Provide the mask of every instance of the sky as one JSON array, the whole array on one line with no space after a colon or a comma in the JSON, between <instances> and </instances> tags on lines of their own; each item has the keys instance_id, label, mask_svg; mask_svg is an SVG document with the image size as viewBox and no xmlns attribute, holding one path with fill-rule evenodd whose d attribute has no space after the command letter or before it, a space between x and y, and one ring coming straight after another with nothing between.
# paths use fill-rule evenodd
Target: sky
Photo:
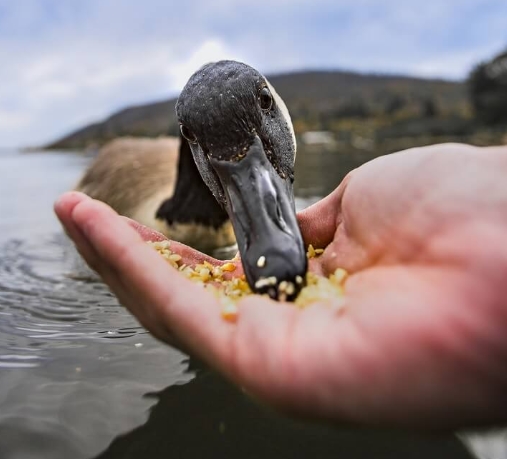
<instances>
[{"instance_id":1,"label":"sky","mask_svg":"<svg viewBox=\"0 0 507 459\"><path fill-rule=\"evenodd\" d=\"M235 0L142 0L0 0L0 147L42 145L89 123L99 121L126 106L175 97L193 72L205 63L225 58L243 61L268 74L307 69L343 69L363 72L390 73L463 80L477 62L488 59L507 47L507 0L272 0L268 2Z\"/></svg>"}]
</instances>

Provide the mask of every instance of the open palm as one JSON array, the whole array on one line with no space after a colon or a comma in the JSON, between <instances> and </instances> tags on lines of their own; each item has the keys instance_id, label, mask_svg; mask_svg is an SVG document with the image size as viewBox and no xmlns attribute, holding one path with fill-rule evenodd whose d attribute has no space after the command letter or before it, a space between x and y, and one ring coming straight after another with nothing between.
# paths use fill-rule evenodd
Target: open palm
<instances>
[{"instance_id":1,"label":"open palm","mask_svg":"<svg viewBox=\"0 0 507 459\"><path fill-rule=\"evenodd\" d=\"M253 396L290 413L345 422L440 427L504 421L507 417L507 246L504 239L507 232L507 149L477 149L460 145L443 145L408 151L376 159L352 172L332 194L298 215L305 242L325 248L324 254L311 263L311 269L326 275L343 266L351 273L346 285L345 307L338 310L319 303L302 310L257 296L248 297L240 303L237 323L223 321L217 300L203 288L183 278L141 240L157 237L144 228L137 231L103 204L76 193L66 194L56 205L57 214L87 262L101 275L125 306L158 338L182 346L231 378ZM199 262L204 255L177 244L172 249L181 253L186 263Z\"/></svg>"}]
</instances>

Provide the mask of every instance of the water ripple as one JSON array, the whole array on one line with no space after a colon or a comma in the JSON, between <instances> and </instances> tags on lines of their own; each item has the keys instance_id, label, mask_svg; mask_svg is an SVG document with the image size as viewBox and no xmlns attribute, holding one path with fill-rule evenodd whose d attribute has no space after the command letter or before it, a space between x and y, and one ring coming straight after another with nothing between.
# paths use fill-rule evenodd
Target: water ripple
<instances>
[{"instance_id":1,"label":"water ripple","mask_svg":"<svg viewBox=\"0 0 507 459\"><path fill-rule=\"evenodd\" d=\"M74 249L63 234L56 234L43 240L31 241L10 241L0 248L2 255L0 263L0 350L5 355L0 355L0 367L29 367L36 366L47 357L44 351L50 348L82 346L83 340L107 340L128 338L145 333L132 316L120 305L105 285L83 268ZM30 354L36 348L38 355Z\"/></svg>"}]
</instances>

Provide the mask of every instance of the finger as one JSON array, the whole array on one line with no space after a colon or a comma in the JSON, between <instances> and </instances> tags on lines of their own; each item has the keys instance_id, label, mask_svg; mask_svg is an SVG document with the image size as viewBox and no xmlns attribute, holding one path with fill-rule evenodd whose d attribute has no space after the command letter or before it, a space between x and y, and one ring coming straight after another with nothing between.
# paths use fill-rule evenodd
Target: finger
<instances>
[{"instance_id":1,"label":"finger","mask_svg":"<svg viewBox=\"0 0 507 459\"><path fill-rule=\"evenodd\" d=\"M159 232L132 219L124 216L120 217L131 226L141 237L145 241L156 242L167 241L168 239L166 236Z\"/></svg>"},{"instance_id":2,"label":"finger","mask_svg":"<svg viewBox=\"0 0 507 459\"><path fill-rule=\"evenodd\" d=\"M338 187L331 194L304 210L298 213L297 217L305 244L312 244L314 247L321 248L325 247L331 243L334 237L337 228L340 222L341 212L341 203L347 184L350 179L351 174L348 174Z\"/></svg>"},{"instance_id":3,"label":"finger","mask_svg":"<svg viewBox=\"0 0 507 459\"><path fill-rule=\"evenodd\" d=\"M75 207L80 203L91 199L83 193L71 192L63 195L55 204L55 212L62 223L68 235L72 240L76 246L76 248L87 264L100 275L118 298L120 303L133 309L140 301L135 295L123 282L113 269L104 262L73 221L72 214ZM152 327L152 332L160 339L170 340L166 329L159 326ZM145 318L141 311L138 315L138 319L143 325L150 321Z\"/></svg>"},{"instance_id":4,"label":"finger","mask_svg":"<svg viewBox=\"0 0 507 459\"><path fill-rule=\"evenodd\" d=\"M86 195L79 192L69 192L61 196L54 204L54 210L66 233L74 243L78 251L90 267L96 271L100 268L100 264L98 256L94 249L89 243L75 224L72 218L72 213L75 207L80 203L91 199Z\"/></svg>"},{"instance_id":5,"label":"finger","mask_svg":"<svg viewBox=\"0 0 507 459\"><path fill-rule=\"evenodd\" d=\"M146 327L152 331L161 320L170 332L197 355L214 365L227 361L230 357L229 343L233 325L223 320L220 313L220 306L214 295L184 277L167 263L159 254L146 244L133 228L106 205L95 200L86 200L77 204L72 214L75 223L103 261L111 266L122 280L137 296L139 303L134 307L130 301L126 304L137 317L142 316Z\"/></svg>"},{"instance_id":6,"label":"finger","mask_svg":"<svg viewBox=\"0 0 507 459\"><path fill-rule=\"evenodd\" d=\"M123 292L126 288L114 271L101 257L73 221L73 212L77 205L83 202L91 201L91 198L79 192L68 192L58 199L54 206L55 212L62 223L66 232L76 246L76 248L87 264L99 274L114 291L117 296L126 299L129 297Z\"/></svg>"},{"instance_id":7,"label":"finger","mask_svg":"<svg viewBox=\"0 0 507 459\"><path fill-rule=\"evenodd\" d=\"M80 229L76 225L73 219L73 213L76 206L83 202L92 200L85 194L78 192L70 192L65 194L57 200L54 206L55 212L62 224L67 234L75 244L77 250L89 266L103 277L111 274L111 269L102 261L100 256L89 242Z\"/></svg>"},{"instance_id":8,"label":"finger","mask_svg":"<svg viewBox=\"0 0 507 459\"><path fill-rule=\"evenodd\" d=\"M224 273L224 278L237 277L241 276L243 273L241 262L239 259L234 260L219 260L201 252L189 246L177 241L170 240L163 234L153 229L139 223L134 220L127 217L122 217L141 237L145 242L155 242L170 241L170 250L182 257L181 263L191 267L193 267L197 264L201 264L205 262L209 263L214 266L222 266L225 264L229 264L232 262L236 268L233 273Z\"/></svg>"}]
</instances>

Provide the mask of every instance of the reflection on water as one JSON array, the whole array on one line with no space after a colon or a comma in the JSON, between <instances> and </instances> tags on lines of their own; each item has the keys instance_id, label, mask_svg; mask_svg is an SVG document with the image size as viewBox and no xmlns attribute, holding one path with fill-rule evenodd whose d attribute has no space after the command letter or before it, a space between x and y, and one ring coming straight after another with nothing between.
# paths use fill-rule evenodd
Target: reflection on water
<instances>
[{"instance_id":1,"label":"reflection on water","mask_svg":"<svg viewBox=\"0 0 507 459\"><path fill-rule=\"evenodd\" d=\"M196 378L184 385L172 386L153 396L159 401L152 409L148 421L142 426L115 440L97 459L136 458L163 458L172 456L198 458L287 458L296 459L317 458L322 459L342 457L351 458L374 458L378 457L401 458L469 458L462 446L449 436L431 437L418 435L344 429L339 430L334 427L300 422L285 418L257 404L217 375L204 369L197 369Z\"/></svg>"},{"instance_id":2,"label":"reflection on water","mask_svg":"<svg viewBox=\"0 0 507 459\"><path fill-rule=\"evenodd\" d=\"M361 151L346 152L320 148L315 146L301 148L296 160L295 183L295 192L300 198L305 197L312 197L325 196L335 189L347 173L364 163L374 158L374 153Z\"/></svg>"},{"instance_id":3,"label":"reflection on water","mask_svg":"<svg viewBox=\"0 0 507 459\"><path fill-rule=\"evenodd\" d=\"M425 437L416 435L345 430L300 423L286 419L256 405L243 394L206 369L189 368L185 355L154 340L116 300L101 283L75 278L75 258L52 213L52 202L61 192L72 187L88 159L76 154L41 154L21 155L15 152L0 153L0 312L0 459L152 458L251 457L277 458L330 457L364 458L377 457L409 458L428 457L456 458L469 457L462 445L453 436ZM303 207L334 188L351 164L336 154L314 152L299 156L297 175L298 206Z\"/></svg>"}]
</instances>

